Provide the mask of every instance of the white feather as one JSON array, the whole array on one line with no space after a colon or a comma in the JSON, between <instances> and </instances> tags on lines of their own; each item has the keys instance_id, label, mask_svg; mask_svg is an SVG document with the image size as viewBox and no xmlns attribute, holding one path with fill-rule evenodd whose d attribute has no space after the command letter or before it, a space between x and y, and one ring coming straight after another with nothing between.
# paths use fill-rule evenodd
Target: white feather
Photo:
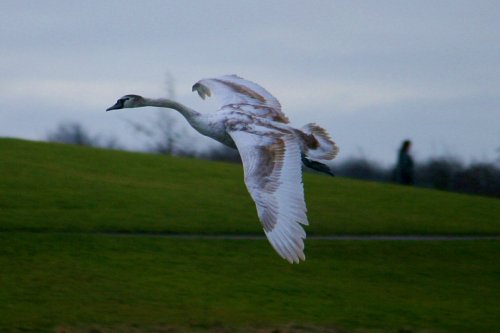
<instances>
[{"instance_id":1,"label":"white feather","mask_svg":"<svg viewBox=\"0 0 500 333\"><path fill-rule=\"evenodd\" d=\"M268 240L280 256L292 263L297 263L301 260L305 260L304 249L304 241L306 234L301 225L308 225L302 180L301 163L301 155L327 159L332 159L337 154L338 149L325 130L314 124L309 124L298 130L288 125L288 120L281 110L281 106L277 99L259 85L234 75L227 75L216 78L199 80L193 87L202 98L214 95L222 106L218 112L209 114L202 114L173 100L145 98L137 95L125 95L106 111L128 108L151 106L175 109L180 112L197 131L239 151L243 164L246 186L256 205L258 215Z\"/></svg>"},{"instance_id":2,"label":"white feather","mask_svg":"<svg viewBox=\"0 0 500 333\"><path fill-rule=\"evenodd\" d=\"M289 122L287 118L281 111L281 106L278 100L262 87L257 84L234 75L228 75L209 79L203 79L197 82L193 87L203 99L207 96L214 96L220 105L221 110L227 106L241 110L247 113L285 123Z\"/></svg>"},{"instance_id":3,"label":"white feather","mask_svg":"<svg viewBox=\"0 0 500 333\"><path fill-rule=\"evenodd\" d=\"M308 225L304 196L301 169L301 154L298 139L292 132L282 131L275 128L271 129L261 126L250 126L244 131L228 131L234 141L240 153L242 159L245 175L245 183L251 196L255 201L259 217L264 225L264 231L273 248L286 260L298 263L300 259L304 260L305 256L303 251L304 247L303 239L307 236L299 224ZM259 161L267 161L269 157L262 154L268 154L275 157L275 165L272 169L260 165ZM282 142L284 146L284 153L280 154L281 146L276 142ZM266 225L272 224L272 228L266 227ZM267 218L271 220L263 220Z\"/></svg>"}]
</instances>

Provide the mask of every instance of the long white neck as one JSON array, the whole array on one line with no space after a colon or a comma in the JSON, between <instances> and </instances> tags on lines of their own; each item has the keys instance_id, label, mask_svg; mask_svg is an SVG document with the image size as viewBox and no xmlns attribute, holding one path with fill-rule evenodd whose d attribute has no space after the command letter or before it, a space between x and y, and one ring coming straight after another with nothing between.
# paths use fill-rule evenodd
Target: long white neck
<instances>
[{"instance_id":1,"label":"long white neck","mask_svg":"<svg viewBox=\"0 0 500 333\"><path fill-rule=\"evenodd\" d=\"M161 98L143 98L144 106L149 106L166 108L175 109L180 113L191 123L197 119L201 114L198 112L190 108L172 100Z\"/></svg>"},{"instance_id":2,"label":"long white neck","mask_svg":"<svg viewBox=\"0 0 500 333\"><path fill-rule=\"evenodd\" d=\"M206 114L202 114L190 108L172 100L160 98L159 99L143 98L143 101L140 106L150 106L174 109L181 113L185 117L192 127L202 134L216 140L233 148L236 148L232 139L228 136L222 118L218 121L214 121L213 117Z\"/></svg>"}]
</instances>

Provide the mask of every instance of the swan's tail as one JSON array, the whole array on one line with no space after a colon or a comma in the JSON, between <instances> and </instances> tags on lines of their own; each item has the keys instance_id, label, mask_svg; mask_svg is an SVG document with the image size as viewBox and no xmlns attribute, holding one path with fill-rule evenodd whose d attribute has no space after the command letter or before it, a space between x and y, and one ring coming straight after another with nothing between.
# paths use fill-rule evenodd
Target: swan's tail
<instances>
[{"instance_id":1,"label":"swan's tail","mask_svg":"<svg viewBox=\"0 0 500 333\"><path fill-rule=\"evenodd\" d=\"M331 160L335 158L338 153L339 149L326 130L319 126L313 123L309 123L302 127L301 131L305 134L304 138L305 148L305 154L309 157L313 159L326 160Z\"/></svg>"}]
</instances>

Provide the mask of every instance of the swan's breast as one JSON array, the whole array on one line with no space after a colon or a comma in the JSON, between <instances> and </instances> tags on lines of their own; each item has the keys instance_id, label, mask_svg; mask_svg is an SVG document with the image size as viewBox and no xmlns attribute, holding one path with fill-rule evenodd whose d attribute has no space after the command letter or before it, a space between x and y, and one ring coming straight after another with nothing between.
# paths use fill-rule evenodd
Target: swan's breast
<instances>
[{"instance_id":1,"label":"swan's breast","mask_svg":"<svg viewBox=\"0 0 500 333\"><path fill-rule=\"evenodd\" d=\"M193 122L192 125L198 132L232 148L236 148L236 147L232 139L227 132L226 127L225 121L225 117L221 117L221 115L215 114L209 114L201 116L198 120Z\"/></svg>"}]
</instances>

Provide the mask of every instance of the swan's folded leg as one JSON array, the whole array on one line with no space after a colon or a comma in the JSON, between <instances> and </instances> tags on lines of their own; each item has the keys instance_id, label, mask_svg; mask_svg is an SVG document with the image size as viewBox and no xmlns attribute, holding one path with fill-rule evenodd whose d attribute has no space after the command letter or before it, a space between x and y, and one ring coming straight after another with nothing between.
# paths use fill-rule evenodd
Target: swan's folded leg
<instances>
[{"instance_id":1,"label":"swan's folded leg","mask_svg":"<svg viewBox=\"0 0 500 333\"><path fill-rule=\"evenodd\" d=\"M303 155L302 155L301 159L302 159L303 164L307 167L320 172L328 174L332 176L335 176L331 170L328 166L320 162L309 159Z\"/></svg>"}]
</instances>

